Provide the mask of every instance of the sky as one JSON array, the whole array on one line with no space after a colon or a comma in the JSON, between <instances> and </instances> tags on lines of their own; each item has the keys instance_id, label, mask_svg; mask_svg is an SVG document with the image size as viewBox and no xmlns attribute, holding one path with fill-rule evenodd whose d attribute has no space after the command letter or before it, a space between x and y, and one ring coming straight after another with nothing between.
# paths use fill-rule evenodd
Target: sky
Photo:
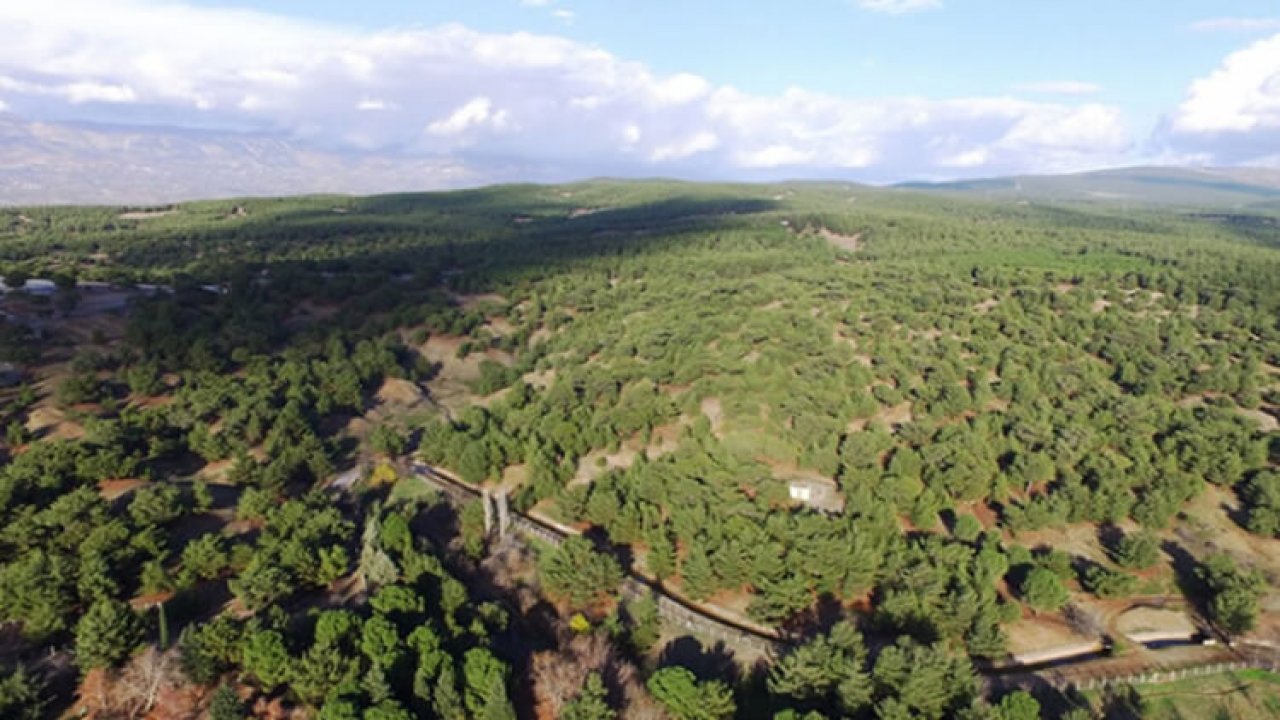
<instances>
[{"instance_id":1,"label":"sky","mask_svg":"<svg viewBox=\"0 0 1280 720\"><path fill-rule=\"evenodd\" d=\"M710 0L362 0L46 0L0 3L0 110L33 121L69 121L261 134L340 152L452 158L473 165L553 169L537 176L666 176L732 179L839 178L878 182L1070 171L1142 164L1280 166L1280 9L1274 0L1074 0L807 0L789 3Z\"/></svg>"}]
</instances>

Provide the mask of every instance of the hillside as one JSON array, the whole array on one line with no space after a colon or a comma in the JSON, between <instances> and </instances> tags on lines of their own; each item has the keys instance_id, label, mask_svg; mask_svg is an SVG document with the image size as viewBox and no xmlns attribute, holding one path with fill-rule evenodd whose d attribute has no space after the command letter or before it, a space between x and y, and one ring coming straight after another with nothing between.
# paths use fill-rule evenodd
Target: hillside
<instances>
[{"instance_id":1,"label":"hillside","mask_svg":"<svg viewBox=\"0 0 1280 720\"><path fill-rule=\"evenodd\" d=\"M1190 208L1206 208L1213 207L1242 208L1280 201L1280 171L1257 168L1204 168L1137 167L1075 174L1023 176L934 183L905 183L898 187L942 193L994 199L1099 204L1178 206Z\"/></svg>"},{"instance_id":2,"label":"hillside","mask_svg":"<svg viewBox=\"0 0 1280 720\"><path fill-rule=\"evenodd\" d=\"M1000 704L1034 702L1050 718L1091 707L1074 683L1182 667L1265 661L1280 625L1280 263L1269 214L986 199L834 183L755 185L598 181L557 186L515 185L447 193L222 200L139 207L31 207L0 210L0 275L27 290L4 294L0 360L12 363L0 488L0 615L6 633L0 711L20 687L59 711L115 702L173 644L163 686L195 713L213 697L327 717L574 717L567 708L607 703L623 718L686 717L679 708L708 707L706 717L968 716ZM556 529L564 543L500 535L493 505L441 498L421 468L508 501L516 518ZM671 602L778 641L766 655L661 618ZM624 577L644 579L653 589L623 596ZM1160 185L1129 173L1115 187ZM1179 181L1178 193L1210 181L1197 174Z\"/></svg>"}]
</instances>

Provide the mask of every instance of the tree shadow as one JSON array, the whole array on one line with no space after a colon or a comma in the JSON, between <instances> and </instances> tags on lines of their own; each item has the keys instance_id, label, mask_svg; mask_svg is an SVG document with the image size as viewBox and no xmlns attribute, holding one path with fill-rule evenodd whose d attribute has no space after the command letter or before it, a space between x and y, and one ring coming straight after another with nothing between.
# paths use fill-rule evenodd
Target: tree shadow
<instances>
[{"instance_id":1,"label":"tree shadow","mask_svg":"<svg viewBox=\"0 0 1280 720\"><path fill-rule=\"evenodd\" d=\"M630 545L622 543L615 543L609 535L606 529L600 526L593 525L585 530L582 534L593 546L598 552L612 556L617 560L624 573L629 573L633 571L635 562L634 551Z\"/></svg>"},{"instance_id":2,"label":"tree shadow","mask_svg":"<svg viewBox=\"0 0 1280 720\"><path fill-rule=\"evenodd\" d=\"M799 643L829 632L836 623L849 618L850 614L839 601L831 593L823 593L812 606L790 617L783 623L780 629L785 637L792 642Z\"/></svg>"},{"instance_id":3,"label":"tree shadow","mask_svg":"<svg viewBox=\"0 0 1280 720\"><path fill-rule=\"evenodd\" d=\"M1088 699L1072 685L1060 682L1058 678L1049 677L1034 673L1019 673L1010 675L997 675L989 677L987 681L988 697L994 705L1001 697L1020 690L1030 693L1041 704L1041 717L1050 718L1061 717L1073 709L1090 707Z\"/></svg>"},{"instance_id":4,"label":"tree shadow","mask_svg":"<svg viewBox=\"0 0 1280 720\"><path fill-rule=\"evenodd\" d=\"M422 507L410 522L410 528L416 537L425 537L431 541L436 548L446 548L450 542L459 535L460 527L460 515L458 510L451 504L442 500Z\"/></svg>"},{"instance_id":5,"label":"tree shadow","mask_svg":"<svg viewBox=\"0 0 1280 720\"><path fill-rule=\"evenodd\" d=\"M1235 524L1240 528L1248 531L1249 527L1250 511L1243 501L1237 507L1233 507L1225 502L1219 504L1219 509Z\"/></svg>"},{"instance_id":6,"label":"tree shadow","mask_svg":"<svg viewBox=\"0 0 1280 720\"><path fill-rule=\"evenodd\" d=\"M1120 543L1126 535L1123 529L1112 523L1105 523L1099 525L1097 529L1097 538L1099 543L1110 558L1114 559Z\"/></svg>"},{"instance_id":7,"label":"tree shadow","mask_svg":"<svg viewBox=\"0 0 1280 720\"><path fill-rule=\"evenodd\" d=\"M1208 601L1210 594L1210 590L1198 574L1199 562L1193 555L1182 546L1172 541L1166 541L1161 544L1161 548L1172 560L1171 566L1174 572L1175 580L1181 593L1202 617L1208 617Z\"/></svg>"},{"instance_id":8,"label":"tree shadow","mask_svg":"<svg viewBox=\"0 0 1280 720\"><path fill-rule=\"evenodd\" d=\"M1107 720L1142 720L1148 716L1146 702L1137 689L1132 686L1125 685L1117 687L1110 687L1102 691L1102 709L1103 717Z\"/></svg>"},{"instance_id":9,"label":"tree shadow","mask_svg":"<svg viewBox=\"0 0 1280 720\"><path fill-rule=\"evenodd\" d=\"M672 640L663 647L659 654L658 664L659 668L678 665L688 669L701 680L719 679L733 685L738 683L741 678L741 670L735 658L735 653L721 641L716 641L714 645L705 645L703 641L693 636L687 635Z\"/></svg>"}]
</instances>

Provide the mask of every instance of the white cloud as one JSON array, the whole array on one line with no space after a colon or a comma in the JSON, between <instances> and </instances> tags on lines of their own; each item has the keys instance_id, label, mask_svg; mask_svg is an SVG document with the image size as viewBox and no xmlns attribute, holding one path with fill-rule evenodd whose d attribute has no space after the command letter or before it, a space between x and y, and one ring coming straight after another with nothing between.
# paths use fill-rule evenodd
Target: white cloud
<instances>
[{"instance_id":1,"label":"white cloud","mask_svg":"<svg viewBox=\"0 0 1280 720\"><path fill-rule=\"evenodd\" d=\"M527 7L545 7L552 4L552 0L520 0L520 4Z\"/></svg>"},{"instance_id":2,"label":"white cloud","mask_svg":"<svg viewBox=\"0 0 1280 720\"><path fill-rule=\"evenodd\" d=\"M506 110L493 111L492 102L488 97L476 97L458 108L446 118L429 124L427 128L428 133L442 137L461 135L470 130L487 126L497 130L504 130L509 127L509 116Z\"/></svg>"},{"instance_id":3,"label":"white cloud","mask_svg":"<svg viewBox=\"0 0 1280 720\"><path fill-rule=\"evenodd\" d=\"M16 79L12 77L0 75L0 88L27 95L59 97L74 105L97 102L102 103L130 103L137 100L137 95L132 88L126 85L105 84L90 80L79 80L65 83L45 84L34 83Z\"/></svg>"},{"instance_id":4,"label":"white cloud","mask_svg":"<svg viewBox=\"0 0 1280 720\"><path fill-rule=\"evenodd\" d=\"M792 167L806 165L814 160L814 152L809 150L803 150L784 144L775 144L756 150L749 150L741 152L737 155L738 164L747 168L765 168Z\"/></svg>"},{"instance_id":5,"label":"white cloud","mask_svg":"<svg viewBox=\"0 0 1280 720\"><path fill-rule=\"evenodd\" d=\"M1121 140L1116 131L1123 126L1119 111L1100 105L1086 105L1078 108L1063 108L1055 112L1037 112L1025 114L1002 138L1002 142L1018 146L1081 150L1092 147L1107 146L1117 147Z\"/></svg>"},{"instance_id":6,"label":"white cloud","mask_svg":"<svg viewBox=\"0 0 1280 720\"><path fill-rule=\"evenodd\" d=\"M857 0L858 6L869 11L898 15L943 7L941 0Z\"/></svg>"},{"instance_id":7,"label":"white cloud","mask_svg":"<svg viewBox=\"0 0 1280 720\"><path fill-rule=\"evenodd\" d=\"M1165 155L1197 157L1207 164L1267 164L1280 154L1280 34L1258 41L1230 55L1210 74L1192 82L1183 100L1157 131L1154 140Z\"/></svg>"},{"instance_id":8,"label":"white cloud","mask_svg":"<svg viewBox=\"0 0 1280 720\"><path fill-rule=\"evenodd\" d=\"M679 105L692 102L707 95L711 88L710 84L703 78L687 73L681 73L662 80L655 81L651 88L651 97L658 105Z\"/></svg>"},{"instance_id":9,"label":"white cloud","mask_svg":"<svg viewBox=\"0 0 1280 720\"><path fill-rule=\"evenodd\" d=\"M561 8L552 11L552 16L564 23L568 25L572 24L576 18L576 13L573 11Z\"/></svg>"},{"instance_id":10,"label":"white cloud","mask_svg":"<svg viewBox=\"0 0 1280 720\"><path fill-rule=\"evenodd\" d=\"M105 84L92 81L81 81L64 85L56 89L58 93L64 95L72 104L79 104L93 102L116 103L130 103L136 100L137 96L133 89L126 85Z\"/></svg>"},{"instance_id":11,"label":"white cloud","mask_svg":"<svg viewBox=\"0 0 1280 720\"><path fill-rule=\"evenodd\" d=\"M1261 128L1280 127L1280 34L1269 39L1260 41L1227 57L1221 66L1207 77L1195 81L1190 87L1187 96L1174 114L1172 125L1174 132L1195 133L1243 132Z\"/></svg>"},{"instance_id":12,"label":"white cloud","mask_svg":"<svg viewBox=\"0 0 1280 720\"><path fill-rule=\"evenodd\" d=\"M1280 30L1280 18L1234 17L1216 17L1198 21L1190 25L1190 29L1200 32L1239 32L1243 33L1256 32L1272 32Z\"/></svg>"},{"instance_id":13,"label":"white cloud","mask_svg":"<svg viewBox=\"0 0 1280 720\"><path fill-rule=\"evenodd\" d=\"M957 168L968 168L979 167L987 163L989 156L988 150L982 148L975 148L975 149L964 151L954 155L944 157L939 160L939 164L944 167Z\"/></svg>"},{"instance_id":14,"label":"white cloud","mask_svg":"<svg viewBox=\"0 0 1280 720\"><path fill-rule=\"evenodd\" d=\"M1045 81L1020 84L1015 86L1014 91L1029 93L1065 95L1071 96L1092 95L1101 91L1101 87L1094 83L1079 81Z\"/></svg>"},{"instance_id":15,"label":"white cloud","mask_svg":"<svg viewBox=\"0 0 1280 720\"><path fill-rule=\"evenodd\" d=\"M654 162L660 162L683 159L695 155L716 149L720 144L720 139L713 133L706 130L689 137L655 148L651 154L650 159Z\"/></svg>"},{"instance_id":16,"label":"white cloud","mask_svg":"<svg viewBox=\"0 0 1280 720\"><path fill-rule=\"evenodd\" d=\"M623 127L621 134L623 140L624 146L633 146L641 141L644 132L635 124L628 124Z\"/></svg>"},{"instance_id":17,"label":"white cloud","mask_svg":"<svg viewBox=\"0 0 1280 720\"><path fill-rule=\"evenodd\" d=\"M425 155L452 154L466 160L473 148L521 167L557 164L584 175L600 171L649 173L655 163L672 174L737 176L746 173L798 176L846 175L876 179L896 179L964 169L985 173L1080 168L1115 163L1133 146L1119 112L1104 105L1025 101L1006 97L946 99L849 97L795 89L773 95L749 94L689 73L663 75L594 47L559 37L523 33L487 34L458 25L376 31L346 30L253 12L162 4L157 0L61 0L42 3L0 3L0 27L15 29L0 47L0 87L13 111L38 118L42 112L101 121L136 121L137 113L124 114L105 101L132 102L171 125L189 121L202 127L252 128L331 147ZM874 0L877 9L920 9L935 2Z\"/></svg>"}]
</instances>

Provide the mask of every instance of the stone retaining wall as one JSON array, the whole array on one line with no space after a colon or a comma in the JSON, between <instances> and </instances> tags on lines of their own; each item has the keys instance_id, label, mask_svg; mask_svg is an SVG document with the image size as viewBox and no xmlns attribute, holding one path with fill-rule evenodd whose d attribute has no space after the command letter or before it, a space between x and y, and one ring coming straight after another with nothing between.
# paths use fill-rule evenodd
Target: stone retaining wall
<instances>
[{"instance_id":1,"label":"stone retaining wall","mask_svg":"<svg viewBox=\"0 0 1280 720\"><path fill-rule=\"evenodd\" d=\"M751 649L760 653L775 653L785 645L782 641L764 637L698 611L675 599L639 576L633 574L625 579L620 591L625 599L636 599L652 593L656 601L659 616L665 623L712 641ZM456 506L481 499L479 493L435 472L415 468L413 474L442 493L446 500ZM558 547L568 534L531 519L523 513L514 512L511 516L511 526L515 534L527 540L536 540Z\"/></svg>"}]
</instances>

